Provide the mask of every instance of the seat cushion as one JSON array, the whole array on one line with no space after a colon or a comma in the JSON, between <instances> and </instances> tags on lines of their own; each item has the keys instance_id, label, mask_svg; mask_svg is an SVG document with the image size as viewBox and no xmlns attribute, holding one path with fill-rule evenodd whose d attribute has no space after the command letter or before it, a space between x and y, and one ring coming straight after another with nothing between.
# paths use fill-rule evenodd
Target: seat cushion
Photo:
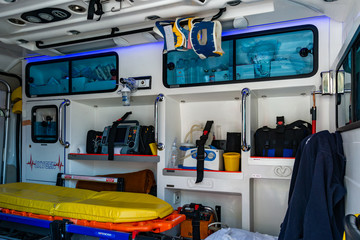
<instances>
[{"instance_id":1,"label":"seat cushion","mask_svg":"<svg viewBox=\"0 0 360 240\"><path fill-rule=\"evenodd\" d=\"M165 217L173 212L172 206L166 202L158 198L151 195L139 193L120 192L110 191L104 191L98 193L90 198L73 202L64 202L57 204L54 213L57 216L71 218L91 220L101 222L111 222L115 223L126 222L133 222L149 220Z\"/></svg>"}]
</instances>

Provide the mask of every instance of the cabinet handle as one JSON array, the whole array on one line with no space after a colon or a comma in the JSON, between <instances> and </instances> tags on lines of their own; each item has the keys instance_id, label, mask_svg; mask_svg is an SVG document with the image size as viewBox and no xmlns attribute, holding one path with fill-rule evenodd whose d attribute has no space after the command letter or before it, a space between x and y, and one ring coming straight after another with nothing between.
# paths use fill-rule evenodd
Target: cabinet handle
<instances>
[{"instance_id":1,"label":"cabinet handle","mask_svg":"<svg viewBox=\"0 0 360 240\"><path fill-rule=\"evenodd\" d=\"M70 105L70 100L66 99L60 104L59 109L59 140L60 144L67 148L70 146L70 143L66 141L63 137L63 131L65 131L65 127L63 125L64 124L66 120L64 115L63 114L63 110L65 107Z\"/></svg>"},{"instance_id":2,"label":"cabinet handle","mask_svg":"<svg viewBox=\"0 0 360 240\"><path fill-rule=\"evenodd\" d=\"M242 136L242 150L246 152L249 151L251 146L247 144L246 137L247 126L246 121L246 99L250 94L250 90L247 88L243 88L241 92L242 96L242 128L241 132Z\"/></svg>"},{"instance_id":3,"label":"cabinet handle","mask_svg":"<svg viewBox=\"0 0 360 240\"><path fill-rule=\"evenodd\" d=\"M158 123L159 125L158 114L158 103L163 101L164 99L164 95L160 93L157 97L155 101L154 113L155 127L155 142L158 150L164 150L165 146L164 144L159 142L159 133L158 129L159 129Z\"/></svg>"}]
</instances>

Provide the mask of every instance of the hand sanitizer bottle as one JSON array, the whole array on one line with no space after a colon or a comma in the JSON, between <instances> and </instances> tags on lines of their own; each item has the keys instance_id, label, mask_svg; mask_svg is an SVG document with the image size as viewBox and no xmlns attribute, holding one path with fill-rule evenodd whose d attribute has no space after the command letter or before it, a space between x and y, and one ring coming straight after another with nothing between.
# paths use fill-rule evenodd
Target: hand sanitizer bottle
<instances>
[{"instance_id":1,"label":"hand sanitizer bottle","mask_svg":"<svg viewBox=\"0 0 360 240\"><path fill-rule=\"evenodd\" d=\"M121 90L122 96L123 107L124 106L130 106L130 89L125 85L123 89Z\"/></svg>"}]
</instances>

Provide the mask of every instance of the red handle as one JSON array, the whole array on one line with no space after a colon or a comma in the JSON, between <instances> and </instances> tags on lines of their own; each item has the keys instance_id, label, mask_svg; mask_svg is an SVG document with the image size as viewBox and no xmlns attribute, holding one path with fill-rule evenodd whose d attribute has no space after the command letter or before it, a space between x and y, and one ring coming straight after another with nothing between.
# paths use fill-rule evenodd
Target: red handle
<instances>
[{"instance_id":1,"label":"red handle","mask_svg":"<svg viewBox=\"0 0 360 240\"><path fill-rule=\"evenodd\" d=\"M316 132L316 120L312 120L312 134L315 134Z\"/></svg>"}]
</instances>

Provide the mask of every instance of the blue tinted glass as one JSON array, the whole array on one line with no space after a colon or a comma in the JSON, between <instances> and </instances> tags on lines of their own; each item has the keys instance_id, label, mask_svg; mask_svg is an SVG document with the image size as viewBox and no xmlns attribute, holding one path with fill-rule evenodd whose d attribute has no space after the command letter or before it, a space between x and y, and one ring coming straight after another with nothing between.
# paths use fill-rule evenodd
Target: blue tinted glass
<instances>
[{"instance_id":1,"label":"blue tinted glass","mask_svg":"<svg viewBox=\"0 0 360 240\"><path fill-rule=\"evenodd\" d=\"M117 59L115 55L110 56L106 56L72 61L72 92L88 92L106 90L111 90L116 88L116 81L118 72L117 67Z\"/></svg>"},{"instance_id":2,"label":"blue tinted glass","mask_svg":"<svg viewBox=\"0 0 360 240\"><path fill-rule=\"evenodd\" d=\"M233 70L233 53L232 49L233 43L232 41L222 42L222 48L224 52L223 56L215 57L210 57L206 59L200 59L198 55L191 49L187 51L172 51L167 54L167 67L166 65L167 83L169 86L188 85L211 82L219 82L232 80Z\"/></svg>"},{"instance_id":3,"label":"blue tinted glass","mask_svg":"<svg viewBox=\"0 0 360 240\"><path fill-rule=\"evenodd\" d=\"M56 94L67 93L69 90L69 68L68 62L59 62L57 63L42 64L36 65L32 65L29 70L29 76L27 77L29 89L29 94L33 96L34 95L39 95Z\"/></svg>"},{"instance_id":4,"label":"blue tinted glass","mask_svg":"<svg viewBox=\"0 0 360 240\"><path fill-rule=\"evenodd\" d=\"M314 70L314 48L314 35L312 30L302 30L290 32L251 37L236 40L236 80L266 78L286 76L291 76L309 74Z\"/></svg>"},{"instance_id":5,"label":"blue tinted glass","mask_svg":"<svg viewBox=\"0 0 360 240\"><path fill-rule=\"evenodd\" d=\"M32 109L32 138L34 142L37 142L52 143L56 142L58 137L58 130L57 107L55 106L46 106L42 107L36 107Z\"/></svg>"},{"instance_id":6,"label":"blue tinted glass","mask_svg":"<svg viewBox=\"0 0 360 240\"><path fill-rule=\"evenodd\" d=\"M355 52L354 61L354 78L355 82L354 86L356 86L356 89L354 89L354 98L356 102L354 103L355 111L356 109L355 115L353 120L355 121L359 121L360 119L360 63L360 48L359 44L355 47L354 52Z\"/></svg>"},{"instance_id":7,"label":"blue tinted glass","mask_svg":"<svg viewBox=\"0 0 360 240\"><path fill-rule=\"evenodd\" d=\"M341 127L351 123L352 119L351 115L352 109L351 104L352 106L351 99L352 88L351 84L352 80L352 76L351 61L352 52L351 50L344 60L337 72L337 123L338 127Z\"/></svg>"}]
</instances>

